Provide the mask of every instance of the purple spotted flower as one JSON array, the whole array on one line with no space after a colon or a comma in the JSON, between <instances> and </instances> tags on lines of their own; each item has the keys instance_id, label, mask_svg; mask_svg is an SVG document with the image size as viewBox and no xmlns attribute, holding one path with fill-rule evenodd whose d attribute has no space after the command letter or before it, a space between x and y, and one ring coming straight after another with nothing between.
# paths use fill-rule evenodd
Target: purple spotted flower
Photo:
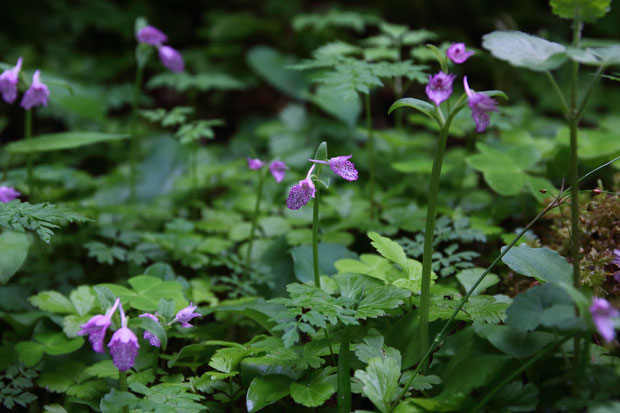
<instances>
[{"instance_id":1,"label":"purple spotted flower","mask_svg":"<svg viewBox=\"0 0 620 413\"><path fill-rule=\"evenodd\" d=\"M17 198L21 195L18 191L11 187L7 186L0 186L0 202L5 203L7 203Z\"/></svg>"},{"instance_id":2,"label":"purple spotted flower","mask_svg":"<svg viewBox=\"0 0 620 413\"><path fill-rule=\"evenodd\" d=\"M611 263L616 265L616 266L620 267L620 249L615 249L613 250L614 258Z\"/></svg>"},{"instance_id":3,"label":"purple spotted flower","mask_svg":"<svg viewBox=\"0 0 620 413\"><path fill-rule=\"evenodd\" d=\"M46 106L49 94L49 89L44 83L40 81L40 71L38 70L34 73L32 82L30 87L25 93L21 101L21 105L25 110L29 110L33 107L41 105Z\"/></svg>"},{"instance_id":4,"label":"purple spotted flower","mask_svg":"<svg viewBox=\"0 0 620 413\"><path fill-rule=\"evenodd\" d=\"M589 309L595 326L600 335L602 336L605 341L610 342L615 338L614 319L619 316L619 311L615 308L606 300L602 298L595 297Z\"/></svg>"},{"instance_id":5,"label":"purple spotted flower","mask_svg":"<svg viewBox=\"0 0 620 413\"><path fill-rule=\"evenodd\" d=\"M488 126L490 122L489 112L498 111L497 107L497 102L492 98L482 93L478 93L469 88L467 80L467 75L464 78L464 87L468 97L468 104L472 112L472 116L476 126L476 132L484 132Z\"/></svg>"},{"instance_id":6,"label":"purple spotted flower","mask_svg":"<svg viewBox=\"0 0 620 413\"><path fill-rule=\"evenodd\" d=\"M263 163L260 159L256 158L257 159L247 158L248 164L249 169L256 170L260 169L262 167Z\"/></svg>"},{"instance_id":7,"label":"purple spotted flower","mask_svg":"<svg viewBox=\"0 0 620 413\"><path fill-rule=\"evenodd\" d=\"M136 35L137 40L142 43L155 46L161 45L167 41L167 37L162 31L152 26L148 25L141 28Z\"/></svg>"},{"instance_id":8,"label":"purple spotted flower","mask_svg":"<svg viewBox=\"0 0 620 413\"><path fill-rule=\"evenodd\" d=\"M121 304L120 308L121 320L121 327L113 334L112 338L108 344L114 365L118 368L119 371L128 371L133 365L137 356L139 346L137 337L132 330L127 327L127 320Z\"/></svg>"},{"instance_id":9,"label":"purple spotted flower","mask_svg":"<svg viewBox=\"0 0 620 413\"><path fill-rule=\"evenodd\" d=\"M451 74L446 74L441 71L433 76L429 75L429 81L426 87L426 93L429 99L435 103L438 106L444 101L450 97L452 93L452 85L454 80L456 76Z\"/></svg>"},{"instance_id":10,"label":"purple spotted flower","mask_svg":"<svg viewBox=\"0 0 620 413\"><path fill-rule=\"evenodd\" d=\"M107 329L110 325L112 316L119 305L121 299L117 298L113 306L106 311L105 315L96 315L90 318L88 322L80 326L81 330L76 335L89 335L89 341L91 342L93 350L99 353L103 353L103 342Z\"/></svg>"},{"instance_id":11,"label":"purple spotted flower","mask_svg":"<svg viewBox=\"0 0 620 413\"><path fill-rule=\"evenodd\" d=\"M313 170L314 172L315 164L310 169L307 174L307 176L304 180L300 180L299 183L293 186L290 191L286 202L289 209L293 210L297 210L308 203L310 199L315 197L316 189L311 177Z\"/></svg>"},{"instance_id":12,"label":"purple spotted flower","mask_svg":"<svg viewBox=\"0 0 620 413\"><path fill-rule=\"evenodd\" d=\"M464 43L454 43L447 49L446 53L447 57L451 59L454 63L461 64L465 62L468 58L472 56L475 52L471 51L466 51L466 47Z\"/></svg>"},{"instance_id":13,"label":"purple spotted flower","mask_svg":"<svg viewBox=\"0 0 620 413\"><path fill-rule=\"evenodd\" d=\"M180 53L175 49L169 46L159 46L159 58L161 62L165 67L173 72L179 73L184 71L184 62L182 57Z\"/></svg>"},{"instance_id":14,"label":"purple spotted flower","mask_svg":"<svg viewBox=\"0 0 620 413\"><path fill-rule=\"evenodd\" d=\"M186 328L193 327L189 322L194 318L202 315L194 312L197 307L190 303L190 305L180 310L176 315L174 321L180 322L182 327Z\"/></svg>"},{"instance_id":15,"label":"purple spotted flower","mask_svg":"<svg viewBox=\"0 0 620 413\"><path fill-rule=\"evenodd\" d=\"M279 183L284 179L285 173L288 168L284 162L276 160L277 161L272 161L269 166L269 169L276 182Z\"/></svg>"},{"instance_id":16,"label":"purple spotted flower","mask_svg":"<svg viewBox=\"0 0 620 413\"><path fill-rule=\"evenodd\" d=\"M22 57L20 57L17 62L16 66L10 69L5 70L0 76L0 92L4 101L10 104L14 102L17 97L17 88L19 73L21 69L22 65Z\"/></svg>"},{"instance_id":17,"label":"purple spotted flower","mask_svg":"<svg viewBox=\"0 0 620 413\"><path fill-rule=\"evenodd\" d=\"M160 346L160 341L155 335L148 331L144 331L143 335L144 339L148 341L151 345L159 348ZM158 319L155 315L148 313L144 313L139 316L140 318L145 317L149 318L155 321L159 324L159 320Z\"/></svg>"},{"instance_id":18,"label":"purple spotted flower","mask_svg":"<svg viewBox=\"0 0 620 413\"><path fill-rule=\"evenodd\" d=\"M325 164L329 166L332 171L336 174L349 181L356 181L358 178L358 172L355 168L355 164L348 160L353 156L351 155L347 156L339 156L331 158L327 161L308 159L312 162Z\"/></svg>"}]
</instances>

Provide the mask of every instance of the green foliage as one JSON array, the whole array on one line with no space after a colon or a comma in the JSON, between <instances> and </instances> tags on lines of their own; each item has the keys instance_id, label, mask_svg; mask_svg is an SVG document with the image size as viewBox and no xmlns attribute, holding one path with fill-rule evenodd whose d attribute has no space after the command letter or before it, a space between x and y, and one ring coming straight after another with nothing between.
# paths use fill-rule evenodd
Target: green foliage
<instances>
[{"instance_id":1,"label":"green foliage","mask_svg":"<svg viewBox=\"0 0 620 413\"><path fill-rule=\"evenodd\" d=\"M517 273L535 278L542 283L550 282L572 284L572 267L565 259L556 252L548 248L532 248L524 245L513 248L506 253L502 259L502 261Z\"/></svg>"},{"instance_id":2,"label":"green foliage","mask_svg":"<svg viewBox=\"0 0 620 413\"><path fill-rule=\"evenodd\" d=\"M0 233L0 256L0 283L4 284L16 273L23 264L27 256L30 245L30 240L26 234L10 231L7 231Z\"/></svg>"},{"instance_id":3,"label":"green foliage","mask_svg":"<svg viewBox=\"0 0 620 413\"><path fill-rule=\"evenodd\" d=\"M562 18L575 19L586 22L592 22L605 15L610 9L611 0L550 0L550 3L553 13Z\"/></svg>"},{"instance_id":4,"label":"green foliage","mask_svg":"<svg viewBox=\"0 0 620 413\"><path fill-rule=\"evenodd\" d=\"M373 15L357 13L350 11L342 11L331 9L327 13L313 14L303 14L296 16L293 22L293 27L296 31L300 31L309 28L319 32L329 29L338 28L343 28L352 29L361 32L367 25L379 23L380 19Z\"/></svg>"},{"instance_id":5,"label":"green foliage","mask_svg":"<svg viewBox=\"0 0 620 413\"><path fill-rule=\"evenodd\" d=\"M106 283L99 285L110 290L115 297L119 297L131 307L138 310L148 312L153 312L157 309L161 299L170 299L174 300L177 311L185 307L189 304L184 298L182 285L174 281L164 281L156 277L145 275L140 275L128 279L128 283L132 288L127 288L119 285Z\"/></svg>"},{"instance_id":6,"label":"green foliage","mask_svg":"<svg viewBox=\"0 0 620 413\"><path fill-rule=\"evenodd\" d=\"M91 145L98 143L121 140L128 138L128 134L114 134L98 132L63 132L52 134L42 135L28 140L24 140L13 142L6 146L6 150L11 153L20 154L39 152L46 152L71 149Z\"/></svg>"},{"instance_id":7,"label":"green foliage","mask_svg":"<svg viewBox=\"0 0 620 413\"><path fill-rule=\"evenodd\" d=\"M1 378L0 397L0 401L5 408L12 410L17 404L23 408L27 408L30 403L34 402L37 398L34 394L29 391L33 386L33 381L39 374L40 368L26 368L20 365L10 365Z\"/></svg>"},{"instance_id":8,"label":"green foliage","mask_svg":"<svg viewBox=\"0 0 620 413\"><path fill-rule=\"evenodd\" d=\"M563 45L543 39L542 38L517 31L496 31L483 36L483 46L499 59L507 61L515 66L525 68L536 71L544 71L556 69L566 61L566 49Z\"/></svg>"},{"instance_id":9,"label":"green foliage","mask_svg":"<svg viewBox=\"0 0 620 413\"><path fill-rule=\"evenodd\" d=\"M20 202L18 199L13 201L0 205L0 227L6 230L24 233L27 230L35 232L44 242L49 243L54 233L53 231L60 228L60 226L71 222L80 223L91 221L82 215L64 207L58 207L50 203L31 204L27 202Z\"/></svg>"},{"instance_id":10,"label":"green foliage","mask_svg":"<svg viewBox=\"0 0 620 413\"><path fill-rule=\"evenodd\" d=\"M207 92L211 90L238 90L246 87L245 83L226 73L209 73L191 74L186 72L180 73L166 73L161 73L154 76L148 81L147 86L150 90L160 87L166 87L174 89L180 92L196 91L199 92Z\"/></svg>"}]
</instances>

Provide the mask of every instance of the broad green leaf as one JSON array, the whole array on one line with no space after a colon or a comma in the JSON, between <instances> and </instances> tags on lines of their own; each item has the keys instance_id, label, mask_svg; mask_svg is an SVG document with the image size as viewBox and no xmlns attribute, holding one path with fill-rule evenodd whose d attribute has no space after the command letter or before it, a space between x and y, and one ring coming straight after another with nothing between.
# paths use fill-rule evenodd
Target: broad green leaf
<instances>
[{"instance_id":1,"label":"broad green leaf","mask_svg":"<svg viewBox=\"0 0 620 413\"><path fill-rule=\"evenodd\" d=\"M532 248L526 245L512 247L503 257L502 261L518 274L536 278L539 282L552 282L572 284L572 267L566 260L555 251L548 248Z\"/></svg>"},{"instance_id":2,"label":"broad green leaf","mask_svg":"<svg viewBox=\"0 0 620 413\"><path fill-rule=\"evenodd\" d=\"M536 71L544 71L556 69L567 60L566 49L563 45L545 40L539 37L516 31L496 31L483 36L483 47L490 51L495 57L507 61L515 66L522 67Z\"/></svg>"},{"instance_id":3,"label":"broad green leaf","mask_svg":"<svg viewBox=\"0 0 620 413\"><path fill-rule=\"evenodd\" d=\"M354 128L358 121L362 107L360 98L357 95L353 98L346 101L343 98L341 94L329 87L322 85L317 88L316 93L310 96L312 102L331 115L332 115L343 122L351 128Z\"/></svg>"},{"instance_id":4,"label":"broad green leaf","mask_svg":"<svg viewBox=\"0 0 620 413\"><path fill-rule=\"evenodd\" d=\"M610 9L611 0L550 0L550 3L553 13L562 18L573 19L578 19L583 22L592 22L599 18L604 16Z\"/></svg>"},{"instance_id":5,"label":"broad green leaf","mask_svg":"<svg viewBox=\"0 0 620 413\"><path fill-rule=\"evenodd\" d=\"M160 342L162 350L165 350L167 343L167 335L163 327L159 323L152 319L147 317L135 317L130 319L129 324L132 327L138 327L150 332L156 336Z\"/></svg>"},{"instance_id":6,"label":"broad green leaf","mask_svg":"<svg viewBox=\"0 0 620 413\"><path fill-rule=\"evenodd\" d=\"M294 98L304 100L307 96L310 83L304 73L286 68L294 62L292 58L285 56L276 50L268 46L256 46L248 52L246 58L248 63L257 74L274 86L282 92Z\"/></svg>"},{"instance_id":7,"label":"broad green leaf","mask_svg":"<svg viewBox=\"0 0 620 413\"><path fill-rule=\"evenodd\" d=\"M466 269L460 272L456 275L457 280L459 281L467 293L472 287L480 276L485 270L481 268L469 268L471 269ZM473 295L478 295L485 291L488 288L499 283L499 278L496 274L488 273L485 277L481 282L476 288L472 294Z\"/></svg>"},{"instance_id":8,"label":"broad green leaf","mask_svg":"<svg viewBox=\"0 0 620 413\"><path fill-rule=\"evenodd\" d=\"M517 330L505 325L495 325L477 322L474 322L473 327L477 335L488 340L495 347L501 351L513 357L520 359L526 358L531 356L549 344L555 342L554 334L539 331L531 332L526 332Z\"/></svg>"},{"instance_id":9,"label":"broad green leaf","mask_svg":"<svg viewBox=\"0 0 620 413\"><path fill-rule=\"evenodd\" d=\"M519 167L513 161L509 156L497 151L490 153L480 153L467 157L467 163L483 173L485 180L493 190L502 195L506 196L510 196L518 194L525 184L525 176Z\"/></svg>"},{"instance_id":10,"label":"broad green leaf","mask_svg":"<svg viewBox=\"0 0 620 413\"><path fill-rule=\"evenodd\" d=\"M69 297L78 314L82 316L89 313L93 306L95 302L95 297L91 292L91 288L88 286L81 286L71 292Z\"/></svg>"},{"instance_id":11,"label":"broad green leaf","mask_svg":"<svg viewBox=\"0 0 620 413\"><path fill-rule=\"evenodd\" d=\"M339 260L345 258L354 258L355 254L342 245L338 244L319 243L318 249L320 258L319 263L319 271L321 275L326 275L331 276L338 272L333 264ZM309 244L291 248L291 255L293 259L295 275L298 280L302 282L309 282L314 280L313 264L312 257L312 248Z\"/></svg>"},{"instance_id":12,"label":"broad green leaf","mask_svg":"<svg viewBox=\"0 0 620 413\"><path fill-rule=\"evenodd\" d=\"M568 48L568 54L571 59L583 64L598 66L607 66L620 64L620 45L609 45L611 46L588 48L584 49Z\"/></svg>"},{"instance_id":13,"label":"broad green leaf","mask_svg":"<svg viewBox=\"0 0 620 413\"><path fill-rule=\"evenodd\" d=\"M311 379L300 383L291 383L290 388L290 392L291 396L295 402L310 408L318 407L324 404L326 400L330 398L337 390L337 378L334 373L336 368L328 367L314 375Z\"/></svg>"},{"instance_id":14,"label":"broad green leaf","mask_svg":"<svg viewBox=\"0 0 620 413\"><path fill-rule=\"evenodd\" d=\"M289 377L281 375L269 375L261 377L257 377L250 383L246 397L246 406L248 413L254 413L290 394L290 385L292 381Z\"/></svg>"},{"instance_id":15,"label":"broad green leaf","mask_svg":"<svg viewBox=\"0 0 620 413\"><path fill-rule=\"evenodd\" d=\"M115 296L120 297L123 302L129 302L130 306L138 310L148 312L152 312L156 310L162 298L175 300L176 312L188 305L183 295L181 284L175 281L163 281L159 278L145 275L141 275L130 278L128 282L134 289L129 289L125 287L114 284L103 284L99 285L109 289Z\"/></svg>"},{"instance_id":16,"label":"broad green leaf","mask_svg":"<svg viewBox=\"0 0 620 413\"><path fill-rule=\"evenodd\" d=\"M47 332L45 333L38 333L34 335L34 339L43 345L44 352L51 355L58 355L71 353L79 349L84 344L84 337L79 337L72 339L67 339L64 333L59 333Z\"/></svg>"},{"instance_id":17,"label":"broad green leaf","mask_svg":"<svg viewBox=\"0 0 620 413\"><path fill-rule=\"evenodd\" d=\"M363 393L370 399L380 412L385 413L391 412L390 405L398 394L399 388L400 367L397 361L392 358L380 359L382 358L374 358L370 360L366 370L355 370L355 376L363 383Z\"/></svg>"},{"instance_id":18,"label":"broad green leaf","mask_svg":"<svg viewBox=\"0 0 620 413\"><path fill-rule=\"evenodd\" d=\"M15 346L20 361L24 363L28 367L32 367L37 364L40 360L44 352L44 346L38 343L30 341L21 341L23 342L18 342Z\"/></svg>"},{"instance_id":19,"label":"broad green leaf","mask_svg":"<svg viewBox=\"0 0 620 413\"><path fill-rule=\"evenodd\" d=\"M385 258L376 254L362 254L359 260L353 259L340 259L333 264L339 273L351 273L368 275L376 278L385 280L387 279L387 275L393 268L393 264Z\"/></svg>"},{"instance_id":20,"label":"broad green leaf","mask_svg":"<svg viewBox=\"0 0 620 413\"><path fill-rule=\"evenodd\" d=\"M131 135L123 134L114 134L98 132L63 132L51 134L41 135L28 140L22 140L10 143L6 146L6 150L11 153L23 153L44 152L77 148L83 146L90 145L102 142L120 140L128 138Z\"/></svg>"},{"instance_id":21,"label":"broad green leaf","mask_svg":"<svg viewBox=\"0 0 620 413\"><path fill-rule=\"evenodd\" d=\"M531 288L524 293L517 295L506 311L506 324L516 330L521 331L535 330L539 325L565 330L573 329L580 326L583 321L577 318L575 312L575 307L571 298L564 289L554 283L548 283Z\"/></svg>"},{"instance_id":22,"label":"broad green leaf","mask_svg":"<svg viewBox=\"0 0 620 413\"><path fill-rule=\"evenodd\" d=\"M119 371L114 364L112 360L103 360L95 364L84 369L85 373L91 376L99 378L105 378L118 379L119 375Z\"/></svg>"},{"instance_id":23,"label":"broad green leaf","mask_svg":"<svg viewBox=\"0 0 620 413\"><path fill-rule=\"evenodd\" d=\"M388 111L388 116L393 111L399 108L404 107L409 107L419 111L432 118L434 118L433 113L435 109L433 105L425 101L413 98L401 98L392 104Z\"/></svg>"},{"instance_id":24,"label":"broad green leaf","mask_svg":"<svg viewBox=\"0 0 620 413\"><path fill-rule=\"evenodd\" d=\"M44 291L29 298L30 303L35 306L44 311L48 311L53 313L70 314L75 313L75 309L72 303L63 295L55 291Z\"/></svg>"},{"instance_id":25,"label":"broad green leaf","mask_svg":"<svg viewBox=\"0 0 620 413\"><path fill-rule=\"evenodd\" d=\"M399 265L409 278L413 278L416 271L416 265L408 259L402 247L396 242L386 237L384 237L375 232L368 232L368 236L372 241L371 243L376 250L384 257Z\"/></svg>"},{"instance_id":26,"label":"broad green leaf","mask_svg":"<svg viewBox=\"0 0 620 413\"><path fill-rule=\"evenodd\" d=\"M28 236L24 233L9 231L5 231L0 234L0 283L4 284L16 273L23 264L28 254L30 243Z\"/></svg>"}]
</instances>

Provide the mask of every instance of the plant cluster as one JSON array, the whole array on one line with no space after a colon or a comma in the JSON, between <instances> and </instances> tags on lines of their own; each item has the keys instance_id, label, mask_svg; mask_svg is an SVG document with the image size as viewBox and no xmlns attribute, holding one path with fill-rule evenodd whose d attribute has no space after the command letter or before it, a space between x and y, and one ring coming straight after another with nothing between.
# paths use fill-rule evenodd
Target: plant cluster
<instances>
[{"instance_id":1,"label":"plant cluster","mask_svg":"<svg viewBox=\"0 0 620 413\"><path fill-rule=\"evenodd\" d=\"M92 20L86 11L109 12L118 20L95 22L101 33L114 32L136 47L95 56L88 77L66 65L57 74L52 54L35 59L28 49L8 51L5 59L18 64L1 64L0 88L6 112L0 112L0 133L19 131L0 150L0 366L2 407L16 411L77 412L263 412L298 411L407 413L436 412L619 411L620 387L617 330L620 326L620 206L617 89L620 43L583 37L582 32L607 19L612 0L549 0L552 14L570 21L572 42L564 45L555 32L538 36L514 30L493 31L474 41L441 41L449 31L418 29L385 21L379 14L332 9L304 14L295 2L276 10L274 1L252 6L262 15L207 6L202 27L192 31L192 43L183 43L183 30L169 15L157 16L158 5L148 5L161 30L111 3L94 3L67 11L78 26ZM21 65L32 60L41 64L30 82ZM11 106L23 91L19 109ZM83 68L88 57L76 55ZM135 70L134 86L126 79Z\"/></svg>"}]
</instances>

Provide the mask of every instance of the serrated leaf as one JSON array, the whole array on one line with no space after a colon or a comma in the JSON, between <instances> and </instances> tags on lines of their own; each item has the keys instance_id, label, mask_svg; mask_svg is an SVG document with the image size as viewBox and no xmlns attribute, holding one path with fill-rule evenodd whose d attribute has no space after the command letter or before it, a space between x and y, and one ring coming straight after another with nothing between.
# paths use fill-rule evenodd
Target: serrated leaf
<instances>
[{"instance_id":1,"label":"serrated leaf","mask_svg":"<svg viewBox=\"0 0 620 413\"><path fill-rule=\"evenodd\" d=\"M291 383L290 388L290 392L291 396L295 402L310 408L318 407L324 404L326 400L337 391L336 374L326 374L325 372L333 372L333 368L328 368L323 371L310 380L302 383Z\"/></svg>"},{"instance_id":2,"label":"serrated leaf","mask_svg":"<svg viewBox=\"0 0 620 413\"><path fill-rule=\"evenodd\" d=\"M93 306L95 301L95 297L91 294L91 288L88 286L81 286L71 292L69 297L75 309L79 315L84 315L89 313Z\"/></svg>"},{"instance_id":3,"label":"serrated leaf","mask_svg":"<svg viewBox=\"0 0 620 413\"><path fill-rule=\"evenodd\" d=\"M85 373L91 376L99 378L105 378L118 379L119 375L119 371L114 364L112 360L103 360L95 364L84 369Z\"/></svg>"},{"instance_id":4,"label":"serrated leaf","mask_svg":"<svg viewBox=\"0 0 620 413\"><path fill-rule=\"evenodd\" d=\"M550 3L553 13L562 18L573 19L579 18L578 19L583 22L592 22L599 18L604 16L610 9L611 0L550 0Z\"/></svg>"},{"instance_id":5,"label":"serrated leaf","mask_svg":"<svg viewBox=\"0 0 620 413\"><path fill-rule=\"evenodd\" d=\"M390 405L398 394L399 388L400 367L395 359L389 358L384 359L378 358L374 358L370 360L366 370L355 370L355 376L363 383L363 393L370 399L380 412L385 413L390 412Z\"/></svg>"},{"instance_id":6,"label":"serrated leaf","mask_svg":"<svg viewBox=\"0 0 620 413\"><path fill-rule=\"evenodd\" d=\"M44 311L48 311L53 313L68 314L75 313L75 309L71 301L61 294L55 291L43 291L29 298L30 303L35 306Z\"/></svg>"}]
</instances>

